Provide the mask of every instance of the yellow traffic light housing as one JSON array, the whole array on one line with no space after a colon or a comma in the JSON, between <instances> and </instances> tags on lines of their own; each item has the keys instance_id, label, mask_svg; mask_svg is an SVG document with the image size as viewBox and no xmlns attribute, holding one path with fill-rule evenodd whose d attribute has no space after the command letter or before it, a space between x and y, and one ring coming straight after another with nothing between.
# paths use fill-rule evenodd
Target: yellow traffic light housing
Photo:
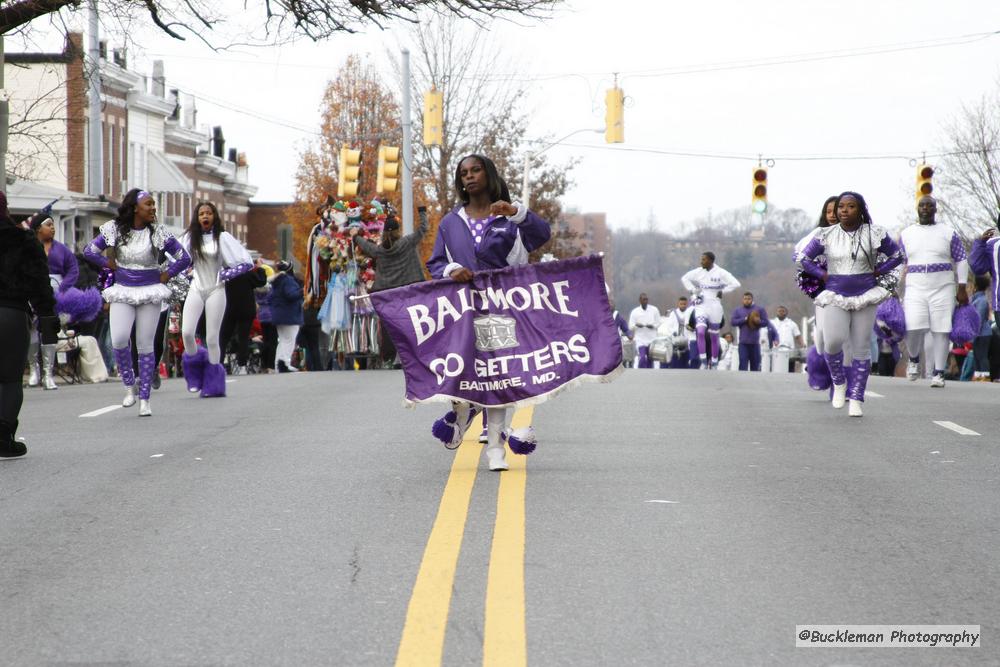
<instances>
[{"instance_id":1,"label":"yellow traffic light housing","mask_svg":"<svg viewBox=\"0 0 1000 667\"><path fill-rule=\"evenodd\" d=\"M606 118L605 137L606 143L624 143L624 91L616 86L616 87L606 91Z\"/></svg>"},{"instance_id":2,"label":"yellow traffic light housing","mask_svg":"<svg viewBox=\"0 0 1000 667\"><path fill-rule=\"evenodd\" d=\"M918 203L921 197L933 194L933 186L932 179L934 174L934 170L932 166L925 163L918 165L916 175L916 181L915 196Z\"/></svg>"},{"instance_id":3,"label":"yellow traffic light housing","mask_svg":"<svg viewBox=\"0 0 1000 667\"><path fill-rule=\"evenodd\" d=\"M341 150L338 165L338 197L353 197L357 196L359 188L360 165L361 159L361 151L349 148L345 145Z\"/></svg>"},{"instance_id":4,"label":"yellow traffic light housing","mask_svg":"<svg viewBox=\"0 0 1000 667\"><path fill-rule=\"evenodd\" d=\"M443 93L434 89L424 94L423 125L423 142L425 146L442 145L443 141Z\"/></svg>"},{"instance_id":5,"label":"yellow traffic light housing","mask_svg":"<svg viewBox=\"0 0 1000 667\"><path fill-rule=\"evenodd\" d=\"M764 214L767 209L767 169L763 167L756 167L753 173L752 198L752 212L760 214Z\"/></svg>"},{"instance_id":6,"label":"yellow traffic light housing","mask_svg":"<svg viewBox=\"0 0 1000 667\"><path fill-rule=\"evenodd\" d=\"M385 146L380 146L378 153L378 165L376 189L376 193L394 192L397 190L399 167L399 163L400 151L399 147Z\"/></svg>"}]
</instances>

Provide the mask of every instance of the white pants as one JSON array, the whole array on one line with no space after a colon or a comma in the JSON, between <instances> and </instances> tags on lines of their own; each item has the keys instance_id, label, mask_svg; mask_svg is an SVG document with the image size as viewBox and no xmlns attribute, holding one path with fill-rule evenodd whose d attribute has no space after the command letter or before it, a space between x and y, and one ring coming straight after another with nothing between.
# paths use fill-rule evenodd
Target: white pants
<instances>
[{"instance_id":1,"label":"white pants","mask_svg":"<svg viewBox=\"0 0 1000 667\"><path fill-rule=\"evenodd\" d=\"M295 348L295 343L300 325L275 325L278 335L278 340L276 352L276 361L284 361L287 366L291 367L291 358Z\"/></svg>"},{"instance_id":2,"label":"white pants","mask_svg":"<svg viewBox=\"0 0 1000 667\"><path fill-rule=\"evenodd\" d=\"M226 307L226 294L224 286L221 285L206 294L196 288L190 290L184 304L182 316L182 335L184 347L188 354L192 354L197 350L196 333L198 323L203 311L205 315L206 327L206 338L205 343L208 353L209 363L216 364L221 362L220 337L220 329Z\"/></svg>"},{"instance_id":3,"label":"white pants","mask_svg":"<svg viewBox=\"0 0 1000 667\"><path fill-rule=\"evenodd\" d=\"M908 331L929 330L934 333L950 333L952 324L952 317L956 302L956 286L953 282L934 288L926 288L907 285L903 300L903 307L905 315L906 327Z\"/></svg>"},{"instance_id":4,"label":"white pants","mask_svg":"<svg viewBox=\"0 0 1000 667\"><path fill-rule=\"evenodd\" d=\"M150 354L154 352L154 341L160 313L161 304L157 302L144 304L137 306L119 302L111 302L109 313L109 319L112 347L116 349L123 349L130 345L132 328L134 323L136 331L136 346L138 354Z\"/></svg>"},{"instance_id":5,"label":"white pants","mask_svg":"<svg viewBox=\"0 0 1000 667\"><path fill-rule=\"evenodd\" d=\"M873 305L854 311L847 311L832 305L824 307L822 328L824 340L824 353L829 354L836 354L845 351L845 366L847 356L845 347L849 347L854 359L862 360L871 359L871 340L877 307Z\"/></svg>"}]
</instances>

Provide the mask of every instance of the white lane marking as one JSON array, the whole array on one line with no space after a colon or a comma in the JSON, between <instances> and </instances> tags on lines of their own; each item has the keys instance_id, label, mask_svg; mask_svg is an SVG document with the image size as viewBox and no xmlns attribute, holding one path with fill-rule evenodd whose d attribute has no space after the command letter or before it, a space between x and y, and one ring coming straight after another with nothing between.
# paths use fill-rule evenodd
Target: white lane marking
<instances>
[{"instance_id":1,"label":"white lane marking","mask_svg":"<svg viewBox=\"0 0 1000 667\"><path fill-rule=\"evenodd\" d=\"M885 396L879 393L872 391L869 390L865 392L865 396L869 396L877 398L884 398Z\"/></svg>"},{"instance_id":2,"label":"white lane marking","mask_svg":"<svg viewBox=\"0 0 1000 667\"><path fill-rule=\"evenodd\" d=\"M939 449L934 451L931 451L930 454L935 455L939 455L940 453Z\"/></svg>"},{"instance_id":3,"label":"white lane marking","mask_svg":"<svg viewBox=\"0 0 1000 667\"><path fill-rule=\"evenodd\" d=\"M649 503L668 504L679 504L679 501L665 500L654 499L652 500L647 500L643 502Z\"/></svg>"},{"instance_id":4,"label":"white lane marking","mask_svg":"<svg viewBox=\"0 0 1000 667\"><path fill-rule=\"evenodd\" d=\"M231 379L227 379L226 382L228 384L238 382L235 380Z\"/></svg>"},{"instance_id":5,"label":"white lane marking","mask_svg":"<svg viewBox=\"0 0 1000 667\"><path fill-rule=\"evenodd\" d=\"M159 458L164 456L164 454L160 453L162 454L155 454L150 456L150 458Z\"/></svg>"},{"instance_id":6,"label":"white lane marking","mask_svg":"<svg viewBox=\"0 0 1000 667\"><path fill-rule=\"evenodd\" d=\"M943 464L948 463L955 463L955 460L943 460L939 462Z\"/></svg>"},{"instance_id":7,"label":"white lane marking","mask_svg":"<svg viewBox=\"0 0 1000 667\"><path fill-rule=\"evenodd\" d=\"M96 410L79 415L80 418L85 418L96 417L113 411L122 408L122 405L117 405L109 406Z\"/></svg>"},{"instance_id":8,"label":"white lane marking","mask_svg":"<svg viewBox=\"0 0 1000 667\"><path fill-rule=\"evenodd\" d=\"M942 427L953 431L961 435L967 435L980 436L981 434L950 421L934 421L932 422Z\"/></svg>"}]
</instances>

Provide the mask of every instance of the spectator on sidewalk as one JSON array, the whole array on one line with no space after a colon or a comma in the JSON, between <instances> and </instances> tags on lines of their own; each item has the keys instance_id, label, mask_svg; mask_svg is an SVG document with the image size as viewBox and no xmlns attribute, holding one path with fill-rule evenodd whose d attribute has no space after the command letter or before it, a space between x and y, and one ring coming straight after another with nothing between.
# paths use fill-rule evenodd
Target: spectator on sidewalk
<instances>
[{"instance_id":1,"label":"spectator on sidewalk","mask_svg":"<svg viewBox=\"0 0 1000 667\"><path fill-rule=\"evenodd\" d=\"M975 290L971 302L979 315L981 324L979 333L973 342L974 369L973 382L990 382L990 360L989 351L992 332L992 324L989 318L989 305L987 293L991 283L989 275L976 275L974 279Z\"/></svg>"}]
</instances>

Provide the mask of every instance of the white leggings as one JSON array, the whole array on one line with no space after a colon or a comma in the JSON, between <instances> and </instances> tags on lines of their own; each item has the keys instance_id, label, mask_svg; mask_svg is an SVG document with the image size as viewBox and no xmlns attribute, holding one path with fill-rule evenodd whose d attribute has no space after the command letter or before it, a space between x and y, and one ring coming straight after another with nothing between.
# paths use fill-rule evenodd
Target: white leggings
<instances>
[{"instance_id":1,"label":"white leggings","mask_svg":"<svg viewBox=\"0 0 1000 667\"><path fill-rule=\"evenodd\" d=\"M948 355L951 347L948 333L930 332L931 352L933 359L925 358L925 364L929 369L933 364L933 370L944 372L947 368ZM913 331L908 331L906 335L906 342L910 358L919 358L921 353L925 348L927 329L921 329Z\"/></svg>"},{"instance_id":2,"label":"white leggings","mask_svg":"<svg viewBox=\"0 0 1000 667\"><path fill-rule=\"evenodd\" d=\"M877 307L873 305L856 311L847 311L832 305L823 307L822 332L825 354L836 354L843 351L846 343L850 345L854 359L859 360L871 359L871 342Z\"/></svg>"},{"instance_id":3,"label":"white leggings","mask_svg":"<svg viewBox=\"0 0 1000 667\"><path fill-rule=\"evenodd\" d=\"M154 341L162 304L158 302L134 306L124 303L112 302L110 306L110 328L112 347L116 349L125 349L130 343L132 327L134 323L136 331L136 346L138 354L150 354L154 352Z\"/></svg>"},{"instance_id":4,"label":"white leggings","mask_svg":"<svg viewBox=\"0 0 1000 667\"><path fill-rule=\"evenodd\" d=\"M300 325L276 325L278 340L276 354L276 361L280 360L285 362L286 366L291 366L291 358L295 348L295 343Z\"/></svg>"},{"instance_id":5,"label":"white leggings","mask_svg":"<svg viewBox=\"0 0 1000 667\"><path fill-rule=\"evenodd\" d=\"M195 336L199 319L204 311L206 324L206 338L205 343L208 353L209 363L217 365L221 361L220 338L220 329L226 307L226 294L224 286L219 286L206 296L200 290L194 289L190 290L184 304L182 318L182 334L185 350L190 354L197 350L197 345Z\"/></svg>"}]
</instances>

